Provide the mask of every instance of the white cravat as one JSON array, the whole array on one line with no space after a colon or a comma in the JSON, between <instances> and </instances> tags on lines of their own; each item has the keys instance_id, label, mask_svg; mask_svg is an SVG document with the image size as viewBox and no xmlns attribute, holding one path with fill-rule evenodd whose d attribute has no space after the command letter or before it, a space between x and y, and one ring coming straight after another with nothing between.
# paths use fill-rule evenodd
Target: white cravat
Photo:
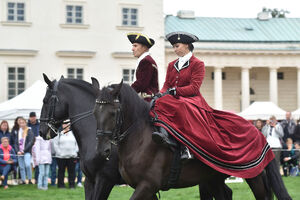
<instances>
[{"instance_id":1,"label":"white cravat","mask_svg":"<svg viewBox=\"0 0 300 200\"><path fill-rule=\"evenodd\" d=\"M150 55L149 51L145 52L137 59L137 62L134 75L133 80L134 83L136 80L136 74L137 68L139 65L140 61L146 57L146 56Z\"/></svg>"},{"instance_id":2,"label":"white cravat","mask_svg":"<svg viewBox=\"0 0 300 200\"><path fill-rule=\"evenodd\" d=\"M189 52L189 53L182 57L179 57L178 66L179 71L183 66L192 56L192 52Z\"/></svg>"}]
</instances>

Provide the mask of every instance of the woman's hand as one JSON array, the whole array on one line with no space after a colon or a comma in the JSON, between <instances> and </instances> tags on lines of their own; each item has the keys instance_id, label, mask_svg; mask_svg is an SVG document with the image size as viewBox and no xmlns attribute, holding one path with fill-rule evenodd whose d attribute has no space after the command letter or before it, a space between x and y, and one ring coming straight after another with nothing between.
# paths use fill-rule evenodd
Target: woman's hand
<instances>
[{"instance_id":1,"label":"woman's hand","mask_svg":"<svg viewBox=\"0 0 300 200\"><path fill-rule=\"evenodd\" d=\"M175 96L176 94L176 88L174 87L172 88L170 88L167 90L169 94Z\"/></svg>"}]
</instances>

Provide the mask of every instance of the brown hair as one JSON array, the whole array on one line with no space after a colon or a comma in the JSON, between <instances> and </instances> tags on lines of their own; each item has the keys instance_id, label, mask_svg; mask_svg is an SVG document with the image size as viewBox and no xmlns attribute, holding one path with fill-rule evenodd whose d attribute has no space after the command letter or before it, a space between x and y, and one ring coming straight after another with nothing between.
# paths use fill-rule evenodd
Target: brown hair
<instances>
[{"instance_id":1,"label":"brown hair","mask_svg":"<svg viewBox=\"0 0 300 200\"><path fill-rule=\"evenodd\" d=\"M0 130L2 126L5 122L7 125L7 131L9 131L9 125L7 121L5 120L3 120L0 125Z\"/></svg>"}]
</instances>

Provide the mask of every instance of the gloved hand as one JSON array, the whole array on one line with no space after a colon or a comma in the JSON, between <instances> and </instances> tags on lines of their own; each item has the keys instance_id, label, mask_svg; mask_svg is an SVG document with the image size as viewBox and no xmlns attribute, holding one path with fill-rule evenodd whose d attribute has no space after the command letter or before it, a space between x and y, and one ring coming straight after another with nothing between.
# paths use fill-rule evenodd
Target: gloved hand
<instances>
[{"instance_id":1,"label":"gloved hand","mask_svg":"<svg viewBox=\"0 0 300 200\"><path fill-rule=\"evenodd\" d=\"M159 92L157 93L152 97L156 99L162 97L162 93Z\"/></svg>"},{"instance_id":2,"label":"gloved hand","mask_svg":"<svg viewBox=\"0 0 300 200\"><path fill-rule=\"evenodd\" d=\"M175 88L170 88L167 90L169 94L175 96L176 94L176 88L174 87Z\"/></svg>"}]
</instances>

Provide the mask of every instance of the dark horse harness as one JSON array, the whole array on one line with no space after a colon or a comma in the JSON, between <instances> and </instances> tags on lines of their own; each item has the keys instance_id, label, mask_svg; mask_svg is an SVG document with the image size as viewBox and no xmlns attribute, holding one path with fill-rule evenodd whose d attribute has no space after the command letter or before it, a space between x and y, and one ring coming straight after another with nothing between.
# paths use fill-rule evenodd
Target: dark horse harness
<instances>
[{"instance_id":1,"label":"dark horse harness","mask_svg":"<svg viewBox=\"0 0 300 200\"><path fill-rule=\"evenodd\" d=\"M59 82L60 81L56 81L54 85L53 89L48 88L51 92L51 96L49 100L49 107L47 115L47 118L40 118L40 121L43 122L47 123L47 125L57 136L59 133L59 128L56 127L62 124L67 124L69 125L65 127L61 130L64 130L70 127L80 120L85 118L93 114L93 110L89 110L89 111L78 114L68 118L70 118L70 120L66 121L64 119L60 120L56 120L55 117L55 112L56 106L59 101L57 94L57 90ZM64 133L66 133L72 130L70 129ZM72 119L75 119L72 123L71 122Z\"/></svg>"},{"instance_id":2,"label":"dark horse harness","mask_svg":"<svg viewBox=\"0 0 300 200\"><path fill-rule=\"evenodd\" d=\"M118 104L118 107L115 114L115 125L113 130L109 130L97 129L96 134L97 137L105 136L112 137L110 141L112 144L117 145L128 135L133 128L136 123L134 123L128 128L123 132L121 132L122 126L124 119L121 104L119 100L120 99L116 99L112 102L104 100L100 100L96 99L96 104L103 105L109 105ZM162 186L162 190L167 190L175 186L176 186L178 180L181 172L182 165L180 161L180 149L176 147L172 161L170 169L170 173L166 181L165 180ZM155 104L155 100L168 94L170 93L168 91L164 93L154 97L150 104L150 107L153 108ZM156 117L152 119L153 123L157 118L157 114L155 113Z\"/></svg>"},{"instance_id":3,"label":"dark horse harness","mask_svg":"<svg viewBox=\"0 0 300 200\"><path fill-rule=\"evenodd\" d=\"M106 136L112 136L112 138L110 141L112 144L117 145L130 133L131 129L133 129L135 123L133 124L123 132L121 132L122 127L124 119L121 105L120 101L117 99L113 100L113 102L112 102L101 100L96 99L96 104L102 105L106 105L114 103L114 104L118 104L118 107L115 113L115 125L113 130L109 130L97 129L96 134L97 137Z\"/></svg>"}]
</instances>

